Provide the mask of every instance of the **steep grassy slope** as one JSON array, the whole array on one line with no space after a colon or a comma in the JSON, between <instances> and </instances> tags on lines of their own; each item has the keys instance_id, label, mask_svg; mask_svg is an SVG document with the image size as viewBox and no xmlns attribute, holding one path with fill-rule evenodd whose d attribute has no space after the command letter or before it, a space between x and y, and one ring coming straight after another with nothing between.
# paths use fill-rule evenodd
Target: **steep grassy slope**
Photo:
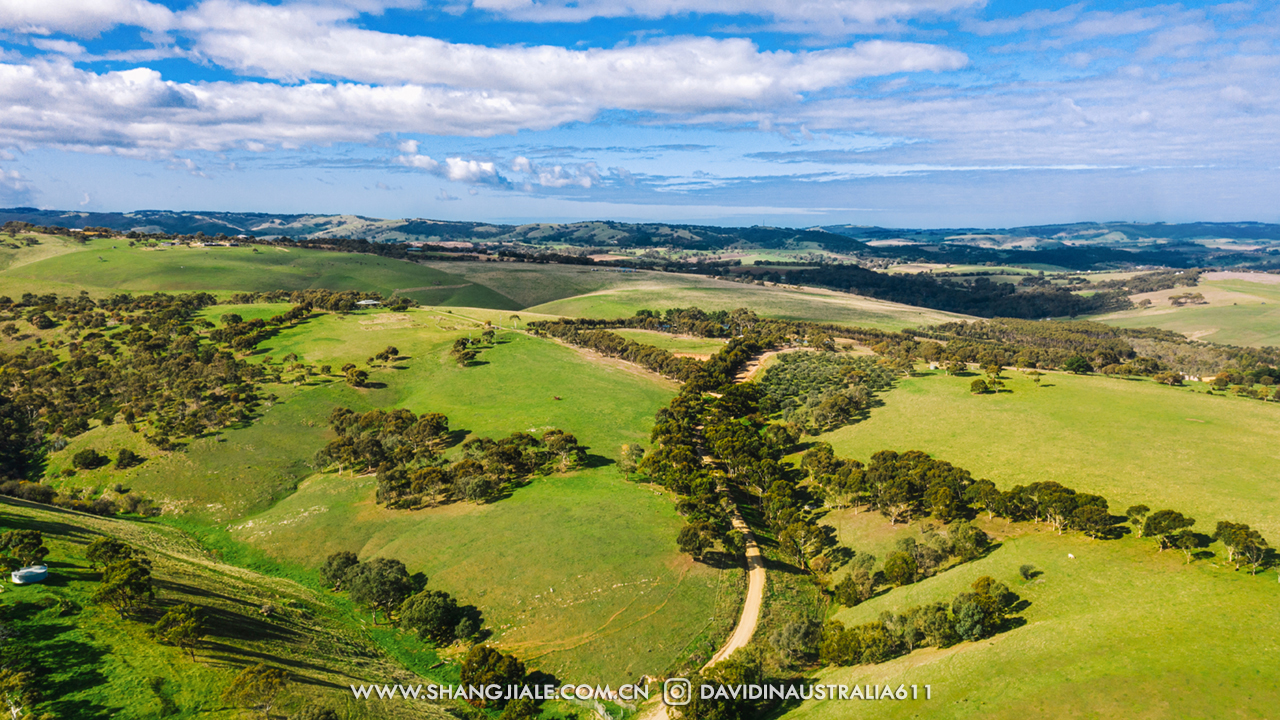
<instances>
[{"instance_id":1,"label":"steep grassy slope","mask_svg":"<svg viewBox=\"0 0 1280 720\"><path fill-rule=\"evenodd\" d=\"M94 719L162 717L162 700L149 686L151 678L163 678L163 693L177 708L172 718L238 718L243 711L220 700L222 692L242 668L261 662L288 670L292 677L277 711L289 713L308 701L341 710L347 718L448 718L444 707L423 702L354 701L347 686L372 682L407 682L415 679L380 648L369 625L342 598L293 582L222 563L181 532L160 524L105 519L0 498L0 530L38 530L44 535L52 577L41 585L17 586L5 583L0 598L0 619L51 673L40 682L46 710L61 718ZM93 604L90 598L100 578L83 557L88 542L107 534L144 550L152 561L157 604L134 619L121 619L113 610ZM160 645L146 636L145 629L170 607L189 602L205 615L210 633L193 660L177 648Z\"/></svg>"}]
</instances>

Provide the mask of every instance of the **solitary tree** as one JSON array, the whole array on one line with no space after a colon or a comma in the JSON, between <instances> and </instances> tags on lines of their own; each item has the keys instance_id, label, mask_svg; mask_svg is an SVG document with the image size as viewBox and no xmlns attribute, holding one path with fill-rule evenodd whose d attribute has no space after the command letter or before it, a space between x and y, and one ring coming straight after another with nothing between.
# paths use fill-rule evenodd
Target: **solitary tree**
<instances>
[{"instance_id":1,"label":"solitary tree","mask_svg":"<svg viewBox=\"0 0 1280 720\"><path fill-rule=\"evenodd\" d=\"M206 635L206 628L198 609L188 604L182 604L170 610L148 630L148 634L154 639L164 644L173 645L187 651L195 661L195 650Z\"/></svg>"},{"instance_id":2,"label":"solitary tree","mask_svg":"<svg viewBox=\"0 0 1280 720\"><path fill-rule=\"evenodd\" d=\"M329 555L321 569L321 574L326 584L335 590L340 590L346 573L353 567L358 564L358 559L355 553L348 551L340 551Z\"/></svg>"},{"instance_id":3,"label":"solitary tree","mask_svg":"<svg viewBox=\"0 0 1280 720\"><path fill-rule=\"evenodd\" d=\"M898 551L889 554L886 558L884 566L884 574L886 579L895 585L901 586L913 582L918 568L915 558L909 553Z\"/></svg>"},{"instance_id":4,"label":"solitary tree","mask_svg":"<svg viewBox=\"0 0 1280 720\"><path fill-rule=\"evenodd\" d=\"M1069 358L1063 363L1063 369L1074 374L1084 374L1092 372L1093 368L1091 364L1086 358L1077 355Z\"/></svg>"},{"instance_id":5,"label":"solitary tree","mask_svg":"<svg viewBox=\"0 0 1280 720\"><path fill-rule=\"evenodd\" d=\"M980 378L972 381L970 388L971 394L984 394L989 392L989 387L986 381L985 381Z\"/></svg>"},{"instance_id":6,"label":"solitary tree","mask_svg":"<svg viewBox=\"0 0 1280 720\"><path fill-rule=\"evenodd\" d=\"M688 553L696 560L700 560L707 550L711 548L712 542L705 532L705 523L698 522L694 523L687 523L681 530L677 538L677 543L681 552Z\"/></svg>"},{"instance_id":7,"label":"solitary tree","mask_svg":"<svg viewBox=\"0 0 1280 720\"><path fill-rule=\"evenodd\" d=\"M154 598L150 567L138 559L130 557L106 566L100 585L91 596L94 602L107 605L116 610L121 617L125 617L141 606Z\"/></svg>"},{"instance_id":8,"label":"solitary tree","mask_svg":"<svg viewBox=\"0 0 1280 720\"><path fill-rule=\"evenodd\" d=\"M642 446L631 444L622 444L620 451L618 465L619 472L623 475L624 479L629 481L632 475L636 473L643 458L645 450Z\"/></svg>"},{"instance_id":9,"label":"solitary tree","mask_svg":"<svg viewBox=\"0 0 1280 720\"><path fill-rule=\"evenodd\" d=\"M515 657L485 645L477 645L468 652L459 669L462 682L467 685L481 685L496 684L503 687L520 683L525 678L526 672L524 664ZM486 707L485 701L473 701L471 703ZM500 706L502 701L494 703Z\"/></svg>"},{"instance_id":10,"label":"solitary tree","mask_svg":"<svg viewBox=\"0 0 1280 720\"><path fill-rule=\"evenodd\" d=\"M94 569L107 566L126 559L137 559L144 564L150 564L143 552L124 543L117 539L105 536L92 541L86 551L86 558Z\"/></svg>"},{"instance_id":11,"label":"solitary tree","mask_svg":"<svg viewBox=\"0 0 1280 720\"><path fill-rule=\"evenodd\" d=\"M421 639L429 639L437 643L444 644L452 642L463 614L455 599L445 592L432 590L424 590L404 600L397 614L400 627L416 632Z\"/></svg>"},{"instance_id":12,"label":"solitary tree","mask_svg":"<svg viewBox=\"0 0 1280 720\"><path fill-rule=\"evenodd\" d=\"M11 530L0 535L0 563L10 570L25 566L36 565L50 552L44 547L42 534L36 530Z\"/></svg>"}]
</instances>

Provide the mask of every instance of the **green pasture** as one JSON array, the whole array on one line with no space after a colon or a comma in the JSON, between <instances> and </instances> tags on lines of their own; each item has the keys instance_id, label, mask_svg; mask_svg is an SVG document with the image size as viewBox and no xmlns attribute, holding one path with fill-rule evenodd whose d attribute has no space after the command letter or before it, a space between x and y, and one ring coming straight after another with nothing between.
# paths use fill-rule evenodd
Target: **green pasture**
<instances>
[{"instance_id":1,"label":"green pasture","mask_svg":"<svg viewBox=\"0 0 1280 720\"><path fill-rule=\"evenodd\" d=\"M725 339L704 338L677 336L662 332L633 329L620 329L611 331L635 342L661 348L676 353L705 354L713 354L724 348Z\"/></svg>"},{"instance_id":2,"label":"green pasture","mask_svg":"<svg viewBox=\"0 0 1280 720\"><path fill-rule=\"evenodd\" d=\"M1280 346L1280 284L1265 284L1240 280L1203 281L1198 287L1176 289L1176 293L1202 292L1210 304L1171 307L1167 300L1170 291L1137 296L1154 298L1151 308L1125 311L1097 318L1103 322L1122 327L1155 327L1181 333L1193 338L1217 343L1247 346Z\"/></svg>"},{"instance_id":3,"label":"green pasture","mask_svg":"<svg viewBox=\"0 0 1280 720\"><path fill-rule=\"evenodd\" d=\"M680 275L655 274L646 282L617 287L532 307L532 311L578 317L627 317L642 309L663 310L695 306L707 311L749 308L763 316L893 329L939 323L966 317L961 315L914 307L850 294L810 289L791 289Z\"/></svg>"},{"instance_id":4,"label":"green pasture","mask_svg":"<svg viewBox=\"0 0 1280 720\"><path fill-rule=\"evenodd\" d=\"M130 247L123 239L96 239L82 245L50 238L45 245L13 251L7 266L0 270L0 292L12 295L28 292L78 292L83 289L95 293L124 292L183 292L206 291L219 294L241 291L294 290L317 288L370 291L389 296L399 292L440 305L477 305L504 308L519 308L515 302L497 292L445 272L411 262L373 256L290 248L258 246L201 248L183 247L155 248Z\"/></svg>"},{"instance_id":5,"label":"green pasture","mask_svg":"<svg viewBox=\"0 0 1280 720\"><path fill-rule=\"evenodd\" d=\"M821 436L841 455L866 461L875 451L919 449L969 470L977 478L986 477L1002 488L1048 480L1107 497L1115 514L1134 504L1178 510L1199 520L1196 530L1209 533L1218 519L1249 523L1274 542L1280 541L1280 483L1274 471L1280 452L1275 440L1280 431L1280 405L1168 387L1146 380L1048 373L1038 388L1019 371L1006 371L1009 392L974 397L968 389L973 377L948 377L937 371L901 380L893 392L883 395L884 406L872 410L869 419Z\"/></svg>"},{"instance_id":6,"label":"green pasture","mask_svg":"<svg viewBox=\"0 0 1280 720\"><path fill-rule=\"evenodd\" d=\"M683 658L696 638L711 625L726 633L736 618L737 603L717 609L717 596L733 591L740 570L717 571L678 553L673 539L683 522L664 494L623 481L611 466L537 479L499 502L482 506L463 503L422 511L391 511L373 504L374 478L326 475L310 477L295 494L263 513L232 525L232 536L287 563L317 567L329 553L350 549L362 557L387 556L403 560L412 572L426 572L433 585L483 609L486 625L495 631L492 642L565 681L620 684L635 681L642 674L658 675Z\"/></svg>"},{"instance_id":7,"label":"green pasture","mask_svg":"<svg viewBox=\"0 0 1280 720\"><path fill-rule=\"evenodd\" d=\"M911 718L930 717L998 719L1114 717L1164 719L1236 717L1269 718L1280 701L1280 668L1273 660L1280 638L1280 619L1275 615L1276 573L1234 572L1217 558L1187 564L1181 551L1156 552L1154 540L1132 538L1104 541L1028 527L1018 536L1007 538L992 554L918 583L889 591L853 609L843 609L834 616L847 625L872 621L886 609L901 612L914 605L951 599L983 574L1005 583L1030 604L1019 613L1026 623L978 643L964 642L947 649L927 648L879 665L824 669L817 674L816 683L900 685L932 686L932 700L808 702L785 715L789 718ZM1017 571L1023 564L1032 564L1042 573L1028 582Z\"/></svg>"},{"instance_id":8,"label":"green pasture","mask_svg":"<svg viewBox=\"0 0 1280 720\"><path fill-rule=\"evenodd\" d=\"M261 662L288 670L292 678L276 711L289 714L307 701L338 709L348 718L449 718L442 706L420 702L354 701L346 687L352 683L393 682L404 674L378 647L363 616L341 597L222 563L205 554L191 538L165 525L101 518L0 498L0 530L33 529L43 533L51 575L44 584L23 586L0 582L0 620L34 651L36 661L51 671L39 687L55 717L82 720L165 717L230 719L244 717L244 711L221 701L221 694L241 668ZM151 560L157 602L137 619L121 619L115 611L91 602L101 573L91 569L83 556L87 544L104 533L143 549ZM183 602L198 607L210 630L194 661L179 649L158 644L144 633L166 610ZM148 682L155 677L164 678L163 691L178 709L167 716ZM59 600L71 603L69 611L60 611Z\"/></svg>"},{"instance_id":9,"label":"green pasture","mask_svg":"<svg viewBox=\"0 0 1280 720\"><path fill-rule=\"evenodd\" d=\"M426 264L432 268L463 278L467 281L491 288L499 288L501 293L525 307L533 306L618 286L625 286L647 281L661 274L649 272L621 273L583 266L510 262L437 262Z\"/></svg>"}]
</instances>

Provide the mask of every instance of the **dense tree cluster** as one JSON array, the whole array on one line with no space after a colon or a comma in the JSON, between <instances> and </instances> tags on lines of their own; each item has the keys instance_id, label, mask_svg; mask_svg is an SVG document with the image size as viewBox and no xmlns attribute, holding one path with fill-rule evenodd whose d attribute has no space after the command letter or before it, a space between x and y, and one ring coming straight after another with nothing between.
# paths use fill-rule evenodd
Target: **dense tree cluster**
<instances>
[{"instance_id":1,"label":"dense tree cluster","mask_svg":"<svg viewBox=\"0 0 1280 720\"><path fill-rule=\"evenodd\" d=\"M354 552L340 551L329 556L320 570L323 581L336 591L346 591L353 601L376 613L381 610L388 617L394 612L396 622L404 629L417 633L421 639L444 645L460 639L471 639L480 631L482 620L480 611L473 606L462 606L446 592L426 589L427 579L420 574L411 576L401 561L377 557L361 562Z\"/></svg>"},{"instance_id":2,"label":"dense tree cluster","mask_svg":"<svg viewBox=\"0 0 1280 720\"><path fill-rule=\"evenodd\" d=\"M817 434L846 424L870 407L874 393L890 388L896 373L875 357L835 353L796 352L783 354L760 377L759 384L764 394L762 409L768 413L779 413L784 421L797 424L810 434Z\"/></svg>"},{"instance_id":3,"label":"dense tree cluster","mask_svg":"<svg viewBox=\"0 0 1280 720\"><path fill-rule=\"evenodd\" d=\"M791 268L766 271L754 274L761 280L827 287L900 303L984 317L1040 318L1085 315L1128 308L1133 305L1123 291L1105 290L1088 296L1077 294L1061 286L1018 287L980 277L968 283L938 278L926 273L879 273L853 265L827 265L815 268Z\"/></svg>"},{"instance_id":4,"label":"dense tree cluster","mask_svg":"<svg viewBox=\"0 0 1280 720\"><path fill-rule=\"evenodd\" d=\"M1018 596L1005 585L985 575L973 583L970 592L959 593L949 604L940 602L911 607L902 613L885 612L875 621L848 628L838 621L829 621L822 630L820 645L816 648L819 661L822 665L845 666L880 663L926 646L945 648L962 641L976 641L993 635L1008 626L1009 617L1019 602Z\"/></svg>"},{"instance_id":5,"label":"dense tree cluster","mask_svg":"<svg viewBox=\"0 0 1280 720\"><path fill-rule=\"evenodd\" d=\"M328 421L338 436L316 454L316 464L321 467L337 466L340 470L377 471L377 501L393 507L412 508L463 500L480 503L494 501L506 491L535 475L573 470L586 462L587 450L573 435L554 428L537 437L520 431L496 440L479 436L461 444L462 457L449 464L440 456L451 439L447 417L434 412L419 416L404 408L390 411L374 410L360 414L345 408L335 408Z\"/></svg>"},{"instance_id":6,"label":"dense tree cluster","mask_svg":"<svg viewBox=\"0 0 1280 720\"><path fill-rule=\"evenodd\" d=\"M0 378L10 397L0 404L0 423L16 415L26 419L8 422L10 429L25 424L28 437L41 439L48 435L71 437L89 429L91 420L109 424L121 419L132 428L148 424L147 439L161 449L172 449L176 438L189 437L246 421L261 401L259 386L270 377L266 366L238 359L216 339L203 336L197 329L209 324L193 318L196 311L215 302L212 296L201 293L186 295L116 296L103 300L25 295L16 305L0 297L0 308L33 305L46 309L73 339L56 353L40 340L11 355L0 353ZM219 338L238 349L244 349L234 333ZM38 457L44 447L38 441L25 451Z\"/></svg>"},{"instance_id":7,"label":"dense tree cluster","mask_svg":"<svg viewBox=\"0 0 1280 720\"><path fill-rule=\"evenodd\" d=\"M290 291L283 290L233 293L227 304L280 303L286 302L332 312L350 312L358 309L358 301L367 300L384 301L380 293L349 290L345 291L335 291L323 289L307 289ZM403 302L407 305L412 305L412 301L407 298L398 298L395 303Z\"/></svg>"},{"instance_id":8,"label":"dense tree cluster","mask_svg":"<svg viewBox=\"0 0 1280 720\"><path fill-rule=\"evenodd\" d=\"M929 513L944 524L963 516L967 510L966 494L975 483L969 472L919 451L898 452L887 450L873 454L867 466L856 460L837 458L828 443L817 443L804 454L801 465L821 490L826 501L834 507L850 507L864 505L883 514L895 525Z\"/></svg>"},{"instance_id":9,"label":"dense tree cluster","mask_svg":"<svg viewBox=\"0 0 1280 720\"><path fill-rule=\"evenodd\" d=\"M1197 376L1225 371L1256 383L1267 377L1279 378L1280 350L1268 348L1243 348L1192 341L1177 333L1151 328L1117 328L1089 321L1060 321L1048 322L999 318L971 323L948 323L910 332L916 338L946 341L946 347L936 343L922 342L915 346L904 343L903 336L886 336L884 346L903 348L913 357L927 361L976 363L986 365L1067 369L1068 360L1081 372L1101 371L1107 374L1153 376L1165 371Z\"/></svg>"}]
</instances>

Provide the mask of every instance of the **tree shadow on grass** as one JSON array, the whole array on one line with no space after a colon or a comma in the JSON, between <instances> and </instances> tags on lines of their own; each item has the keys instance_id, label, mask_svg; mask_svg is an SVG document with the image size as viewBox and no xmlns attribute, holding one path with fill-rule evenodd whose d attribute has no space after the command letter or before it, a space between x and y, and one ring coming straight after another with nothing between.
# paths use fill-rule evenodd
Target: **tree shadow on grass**
<instances>
[{"instance_id":1,"label":"tree shadow on grass","mask_svg":"<svg viewBox=\"0 0 1280 720\"><path fill-rule=\"evenodd\" d=\"M349 678L355 677L328 666L294 659L275 654L253 650L217 642L204 641L196 656L210 666L239 669L260 663L290 669L299 683L321 687L346 689L341 685L321 679L314 674L338 674Z\"/></svg>"},{"instance_id":2,"label":"tree shadow on grass","mask_svg":"<svg viewBox=\"0 0 1280 720\"><path fill-rule=\"evenodd\" d=\"M40 689L49 702L45 706L57 718L118 718L118 708L110 708L91 700L70 696L104 684L108 680L99 665L109 650L64 637L66 632L76 629L73 624L46 623L24 627L24 641L33 645L42 665L53 670L47 674L42 673Z\"/></svg>"},{"instance_id":3,"label":"tree shadow on grass","mask_svg":"<svg viewBox=\"0 0 1280 720\"><path fill-rule=\"evenodd\" d=\"M592 469L614 465L617 463L612 459L604 456L588 453L582 465L583 468Z\"/></svg>"}]
</instances>

